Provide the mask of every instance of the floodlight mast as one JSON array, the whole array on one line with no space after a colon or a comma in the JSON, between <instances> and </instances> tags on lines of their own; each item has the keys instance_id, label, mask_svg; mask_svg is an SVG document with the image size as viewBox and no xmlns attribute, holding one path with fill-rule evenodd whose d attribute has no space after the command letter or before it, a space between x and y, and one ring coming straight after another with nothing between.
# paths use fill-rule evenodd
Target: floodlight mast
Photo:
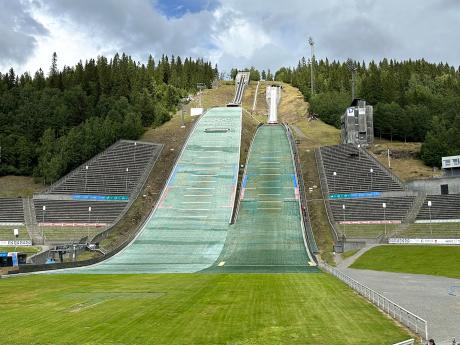
<instances>
[{"instance_id":1,"label":"floodlight mast","mask_svg":"<svg viewBox=\"0 0 460 345\"><path fill-rule=\"evenodd\" d=\"M347 61L347 66L352 75L352 100L355 99L355 91L356 75L357 67L355 62L350 58Z\"/></svg>"},{"instance_id":2,"label":"floodlight mast","mask_svg":"<svg viewBox=\"0 0 460 345\"><path fill-rule=\"evenodd\" d=\"M313 96L315 92L314 81L314 62L315 58L314 53L314 42L312 37L310 36L308 40L308 44L310 45L311 55L310 63L311 75L311 95Z\"/></svg>"}]
</instances>

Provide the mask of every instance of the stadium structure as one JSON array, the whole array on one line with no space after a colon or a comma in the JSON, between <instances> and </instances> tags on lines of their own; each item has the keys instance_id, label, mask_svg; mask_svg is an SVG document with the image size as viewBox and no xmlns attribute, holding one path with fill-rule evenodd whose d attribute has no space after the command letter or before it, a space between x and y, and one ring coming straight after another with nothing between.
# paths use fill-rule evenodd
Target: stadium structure
<instances>
[{"instance_id":1,"label":"stadium structure","mask_svg":"<svg viewBox=\"0 0 460 345\"><path fill-rule=\"evenodd\" d=\"M208 109L194 125L165 184L157 203L133 236L115 248L105 251L97 247L99 241L110 235L113 225L120 221L139 194L163 149L163 145L137 141L119 141L31 199L0 198L0 226L18 227L18 233L13 235L2 229L0 240L57 246L49 250L29 258L29 264L19 265L17 273L62 269L68 274L182 273L253 273L318 272L322 269L346 280L340 273L317 258L318 249L311 223L298 150L291 128L278 120L277 110L281 97L281 87L267 86L268 115L266 123L259 124L250 145L243 171L240 160L243 110L241 106L244 91L249 81L249 72L241 72L236 75L234 99L226 106ZM333 232L335 251L341 252L371 243L397 242L410 239L460 240L460 231L454 228L460 224L460 194L428 194L407 185L376 159L365 147L373 143L372 107L361 100L355 100L342 117L342 144L316 148L315 157L328 218ZM399 321L423 338L428 338L427 322L413 313L411 318L399 316ZM98 250L101 255L90 260L74 261L77 251ZM56 252L71 254L71 260L67 262L44 264ZM385 299L388 314L396 318L396 304ZM380 307L380 300L370 300Z\"/></svg>"}]
</instances>

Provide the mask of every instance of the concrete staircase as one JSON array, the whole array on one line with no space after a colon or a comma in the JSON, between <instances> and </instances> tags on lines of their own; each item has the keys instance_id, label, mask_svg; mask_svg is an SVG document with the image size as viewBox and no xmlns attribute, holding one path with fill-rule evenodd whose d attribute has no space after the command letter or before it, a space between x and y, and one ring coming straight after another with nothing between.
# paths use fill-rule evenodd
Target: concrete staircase
<instances>
[{"instance_id":1,"label":"concrete staircase","mask_svg":"<svg viewBox=\"0 0 460 345\"><path fill-rule=\"evenodd\" d=\"M390 237L395 234L397 234L403 232L409 228L409 226L415 222L416 218L426 199L427 194L423 192L419 192L416 197L411 207L406 216L402 222L388 237Z\"/></svg>"},{"instance_id":2,"label":"concrete staircase","mask_svg":"<svg viewBox=\"0 0 460 345\"><path fill-rule=\"evenodd\" d=\"M36 219L35 209L33 203L33 199L29 198L23 198L24 216L26 227L33 244L36 245L44 245L44 239L41 232Z\"/></svg>"}]
</instances>

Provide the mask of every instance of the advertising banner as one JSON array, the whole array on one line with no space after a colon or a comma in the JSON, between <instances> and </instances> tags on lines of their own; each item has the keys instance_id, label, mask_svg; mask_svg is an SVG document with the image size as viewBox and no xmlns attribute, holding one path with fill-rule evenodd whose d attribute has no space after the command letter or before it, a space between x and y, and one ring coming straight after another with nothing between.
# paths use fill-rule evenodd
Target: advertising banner
<instances>
[{"instance_id":1,"label":"advertising banner","mask_svg":"<svg viewBox=\"0 0 460 345\"><path fill-rule=\"evenodd\" d=\"M407 238L389 238L388 243L391 244L412 244L433 245L460 245L460 239L427 239Z\"/></svg>"},{"instance_id":2,"label":"advertising banner","mask_svg":"<svg viewBox=\"0 0 460 345\"><path fill-rule=\"evenodd\" d=\"M364 192L360 193L349 193L335 194L331 194L329 195L329 199L341 199L360 198L368 198L379 197L383 194L380 192Z\"/></svg>"},{"instance_id":3,"label":"advertising banner","mask_svg":"<svg viewBox=\"0 0 460 345\"><path fill-rule=\"evenodd\" d=\"M9 246L7 247L14 246L32 246L32 241L30 240L7 240L5 241L0 241L0 246Z\"/></svg>"}]
</instances>

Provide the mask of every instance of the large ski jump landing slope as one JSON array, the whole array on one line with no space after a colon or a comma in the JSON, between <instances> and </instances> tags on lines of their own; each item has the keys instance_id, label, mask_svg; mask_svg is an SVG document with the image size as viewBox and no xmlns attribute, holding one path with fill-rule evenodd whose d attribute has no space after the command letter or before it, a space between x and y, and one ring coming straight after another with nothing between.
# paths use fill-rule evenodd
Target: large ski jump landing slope
<instances>
[{"instance_id":1,"label":"large ski jump landing slope","mask_svg":"<svg viewBox=\"0 0 460 345\"><path fill-rule=\"evenodd\" d=\"M97 265L72 271L76 273L154 273L195 272L206 270L215 272L242 271L268 272L307 271L312 261L304 243L297 184L289 143L283 126L262 126L258 130L251 149L247 172L243 179L243 192L238 220L235 225L230 225L237 184L241 137L242 109L237 107L211 109L201 117L190 136L169 179L158 203L137 238L119 254Z\"/></svg>"}]
</instances>

